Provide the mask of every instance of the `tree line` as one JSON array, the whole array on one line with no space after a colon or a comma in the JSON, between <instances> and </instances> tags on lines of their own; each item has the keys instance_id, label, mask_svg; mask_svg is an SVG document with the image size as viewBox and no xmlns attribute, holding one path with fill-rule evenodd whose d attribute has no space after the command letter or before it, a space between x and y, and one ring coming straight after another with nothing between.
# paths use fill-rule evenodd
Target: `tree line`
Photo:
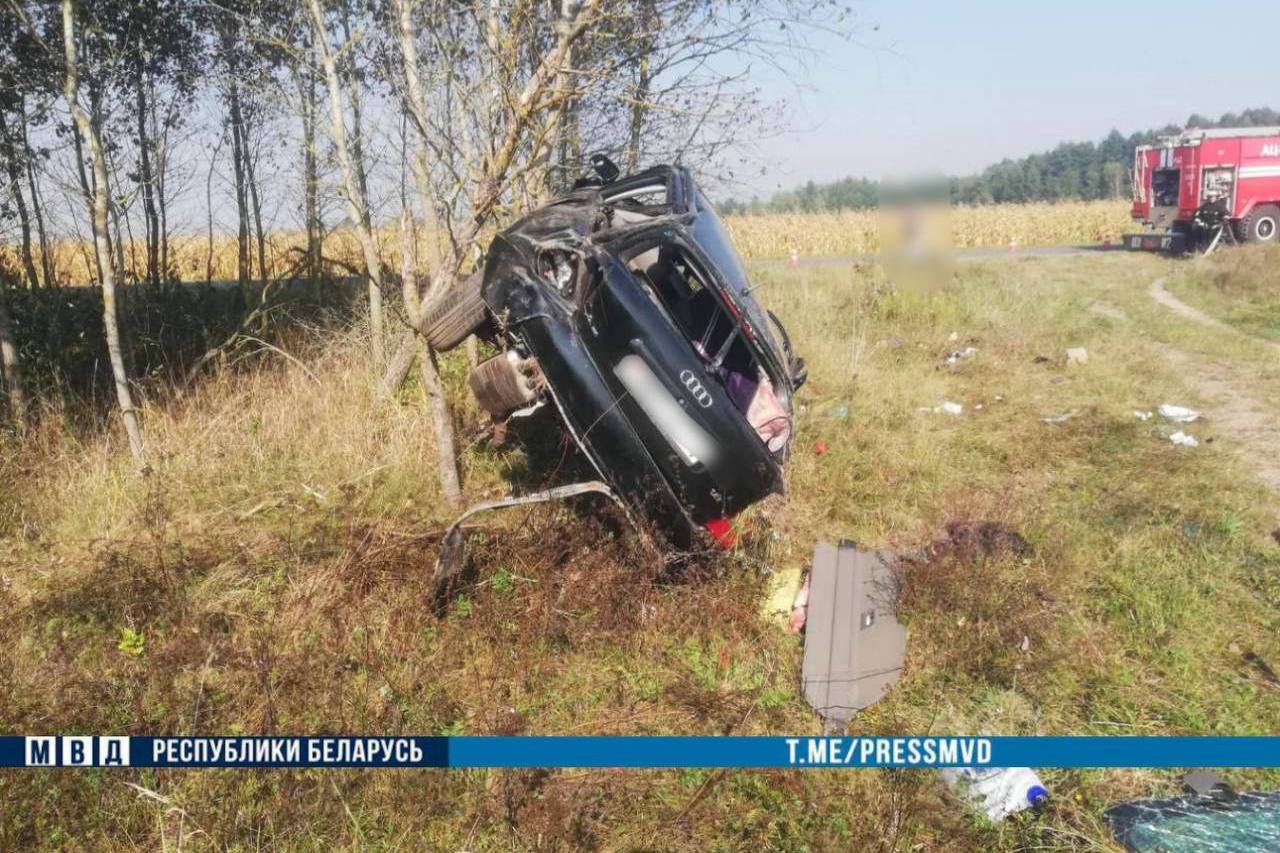
<instances>
[{"instance_id":1,"label":"tree line","mask_svg":"<svg viewBox=\"0 0 1280 853\"><path fill-rule=\"evenodd\" d=\"M101 332L120 416L139 469L149 464L136 391L121 344L121 327L128 328L131 290L162 290L179 279L172 252L175 235L206 234L210 253L224 229L235 236L236 287L300 276L357 275L366 281L372 368L381 392L391 393L417 364L441 451L441 482L450 501L460 495L451 423L436 359L420 330L426 309L475 264L492 230L574 183L595 151L609 153L625 170L660 161L695 161L706 171L732 175L737 142L766 132L770 114L748 70L754 62L784 70L804 67L810 33L848 28L848 10L826 0L222 0L0 0L0 245L0 361L9 422L22 428L29 389L17 356L6 292L66 287L52 259L59 243L79 250L101 296ZM325 236L339 229L355 237L361 252L356 264L325 256ZM281 229L301 233L301 245L283 260L267 252L268 237ZM385 232L398 228L403 257L385 257Z\"/></svg>"},{"instance_id":2,"label":"tree line","mask_svg":"<svg viewBox=\"0 0 1280 853\"><path fill-rule=\"evenodd\" d=\"M1172 125L1125 135L1114 129L1100 142L1063 143L1049 151L1017 159L1005 159L975 175L945 178L942 194L954 204L970 205L1046 201L1119 199L1128 197L1130 171L1136 146L1155 143L1160 137L1180 132L1183 128ZM836 211L874 208L881 202L882 188L878 181L852 177L821 185L811 181L798 188L773 194L768 200L734 201L725 205L726 211L743 213ZM1215 121L1194 113L1183 127L1194 128L1280 126L1280 112L1267 108L1225 114Z\"/></svg>"}]
</instances>

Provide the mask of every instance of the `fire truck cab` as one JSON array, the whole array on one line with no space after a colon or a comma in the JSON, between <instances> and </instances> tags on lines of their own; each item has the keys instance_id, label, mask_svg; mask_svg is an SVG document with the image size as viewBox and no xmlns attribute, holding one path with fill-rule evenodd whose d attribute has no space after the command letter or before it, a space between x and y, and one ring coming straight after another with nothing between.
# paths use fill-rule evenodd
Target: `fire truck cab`
<instances>
[{"instance_id":1,"label":"fire truck cab","mask_svg":"<svg viewBox=\"0 0 1280 853\"><path fill-rule=\"evenodd\" d=\"M1132 178L1133 200L1130 216L1148 229L1145 233L1125 235L1125 247L1136 249L1182 251L1218 236L1219 230L1242 242L1266 242L1280 240L1280 127L1189 129L1175 136L1162 138L1158 144L1136 148Z\"/></svg>"}]
</instances>

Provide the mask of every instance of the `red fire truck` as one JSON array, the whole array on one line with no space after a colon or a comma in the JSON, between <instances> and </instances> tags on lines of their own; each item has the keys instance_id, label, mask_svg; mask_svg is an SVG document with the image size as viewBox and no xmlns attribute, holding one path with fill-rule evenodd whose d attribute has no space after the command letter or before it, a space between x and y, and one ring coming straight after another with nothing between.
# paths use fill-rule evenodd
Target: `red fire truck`
<instances>
[{"instance_id":1,"label":"red fire truck","mask_svg":"<svg viewBox=\"0 0 1280 853\"><path fill-rule=\"evenodd\" d=\"M1132 177L1133 199L1131 218L1146 225L1147 232L1124 236L1126 248L1179 252L1226 234L1242 242L1280 241L1280 127L1202 129L1189 129L1176 136L1163 138L1157 145L1137 147Z\"/></svg>"}]
</instances>

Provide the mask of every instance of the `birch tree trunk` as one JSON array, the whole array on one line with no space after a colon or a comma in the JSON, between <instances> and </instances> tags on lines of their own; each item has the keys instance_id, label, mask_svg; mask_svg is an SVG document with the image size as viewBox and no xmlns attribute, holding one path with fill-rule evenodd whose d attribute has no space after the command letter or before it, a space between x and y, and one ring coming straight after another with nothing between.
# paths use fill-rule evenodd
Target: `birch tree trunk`
<instances>
[{"instance_id":1,"label":"birch tree trunk","mask_svg":"<svg viewBox=\"0 0 1280 853\"><path fill-rule=\"evenodd\" d=\"M509 100L511 108L500 128L495 128L492 149L484 156L482 165L471 179L470 208L470 224L459 239L451 273L455 275L462 260L476 244L508 181L513 162L522 145L527 142L529 127L562 66L568 60L571 49L587 28L600 6L601 0L578 0L561 8L572 11L572 18L557 24L555 42L537 64L525 85L518 93L504 92L501 100ZM379 386L387 394L401 385L412 367L414 342L410 334L402 338ZM425 124L419 121L422 102L420 98L405 97L405 107L418 130L425 133ZM491 109L492 105L473 104L474 109ZM497 46L490 46L490 52L498 50ZM418 170L415 157L415 181ZM406 26L402 16L401 30ZM420 182L419 193L425 192ZM316 0L310 2L318 9ZM497 9L496 1L490 8Z\"/></svg>"},{"instance_id":2,"label":"birch tree trunk","mask_svg":"<svg viewBox=\"0 0 1280 853\"><path fill-rule=\"evenodd\" d=\"M309 0L314 36L321 60L328 90L330 105L330 134L340 169L349 218L363 252L368 280L368 288L372 352L375 369L381 369L384 358L382 289L382 278L380 262L369 224L370 219L368 201L356 176L346 130L343 81L337 70L333 52L329 46L323 11L318 0Z\"/></svg>"},{"instance_id":3,"label":"birch tree trunk","mask_svg":"<svg viewBox=\"0 0 1280 853\"><path fill-rule=\"evenodd\" d=\"M321 267L321 234L318 197L318 171L316 149L316 104L315 79L310 58L311 50L307 45L307 60L300 76L303 130L304 162L303 180L304 184L304 217L306 225L307 245L306 252L308 276L313 279L319 278Z\"/></svg>"},{"instance_id":4,"label":"birch tree trunk","mask_svg":"<svg viewBox=\"0 0 1280 853\"><path fill-rule=\"evenodd\" d=\"M104 330L117 398L133 458L138 467L145 470L146 460L138 414L133 402L121 349L116 300L116 270L112 262L108 228L109 183L104 152L98 129L79 102L78 69L75 42L74 0L61 0L66 68L64 96L78 130L88 147L94 176L91 217L95 248L102 279Z\"/></svg>"},{"instance_id":5,"label":"birch tree trunk","mask_svg":"<svg viewBox=\"0 0 1280 853\"><path fill-rule=\"evenodd\" d=\"M436 356L422 333L423 307L455 272L454 268L444 269L439 248L438 222L431 188L425 130L425 110L412 17L415 0L395 0L399 23L399 39L408 97L414 104L415 113L411 117L413 144L412 168L427 230L427 242L431 279L425 296L419 293L416 277L416 263L413 254L416 248L412 219L407 210L402 213L401 223L402 263L402 294L405 312L411 325L415 329L421 377L436 440L440 482L445 499L453 506L460 504L461 496L452 417L437 366Z\"/></svg>"},{"instance_id":6,"label":"birch tree trunk","mask_svg":"<svg viewBox=\"0 0 1280 853\"><path fill-rule=\"evenodd\" d=\"M26 109L25 98L21 98L19 104L19 127L31 203L31 207L37 229L41 258L41 265L44 278L43 284L47 287L56 285L52 254L45 226L42 202L35 171L35 154L31 147L27 129Z\"/></svg>"},{"instance_id":7,"label":"birch tree trunk","mask_svg":"<svg viewBox=\"0 0 1280 853\"><path fill-rule=\"evenodd\" d=\"M437 446L438 474L444 498L451 507L457 507L462 502L452 418L435 356L424 336L417 335L419 368ZM401 269L402 293L405 309L414 328L421 328L421 303L417 284L413 229L409 212L404 210L401 217L402 264Z\"/></svg>"}]
</instances>

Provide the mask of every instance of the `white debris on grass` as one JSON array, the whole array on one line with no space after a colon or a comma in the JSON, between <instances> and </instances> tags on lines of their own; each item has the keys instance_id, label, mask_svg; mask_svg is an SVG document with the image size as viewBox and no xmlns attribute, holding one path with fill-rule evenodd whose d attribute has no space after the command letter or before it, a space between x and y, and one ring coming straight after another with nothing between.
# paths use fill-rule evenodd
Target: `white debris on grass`
<instances>
[{"instance_id":1,"label":"white debris on grass","mask_svg":"<svg viewBox=\"0 0 1280 853\"><path fill-rule=\"evenodd\" d=\"M1088 364L1088 353L1086 348L1082 347L1075 347L1066 349L1067 362L1068 366Z\"/></svg>"},{"instance_id":2,"label":"white debris on grass","mask_svg":"<svg viewBox=\"0 0 1280 853\"><path fill-rule=\"evenodd\" d=\"M1169 436L1170 441L1176 446L1184 446L1192 448L1198 447L1199 443L1194 437L1179 430Z\"/></svg>"},{"instance_id":3,"label":"white debris on grass","mask_svg":"<svg viewBox=\"0 0 1280 853\"><path fill-rule=\"evenodd\" d=\"M1158 407L1159 414L1164 418L1180 423L1190 423L1198 420L1201 416L1200 412L1183 406L1168 404L1163 404Z\"/></svg>"},{"instance_id":4,"label":"white debris on grass","mask_svg":"<svg viewBox=\"0 0 1280 853\"><path fill-rule=\"evenodd\" d=\"M1059 415L1042 417L1040 422L1053 425L1060 425L1067 422L1077 414L1076 409Z\"/></svg>"},{"instance_id":5,"label":"white debris on grass","mask_svg":"<svg viewBox=\"0 0 1280 853\"><path fill-rule=\"evenodd\" d=\"M945 413L954 416L960 416L963 412L963 405L961 404L949 401L944 401L940 406L934 407L923 406L917 408L920 413L934 413L932 414Z\"/></svg>"},{"instance_id":6,"label":"white debris on grass","mask_svg":"<svg viewBox=\"0 0 1280 853\"><path fill-rule=\"evenodd\" d=\"M953 366L957 364L961 361L973 358L977 353L977 348L968 345L965 349L951 352L944 360L944 364L948 366Z\"/></svg>"},{"instance_id":7,"label":"white debris on grass","mask_svg":"<svg viewBox=\"0 0 1280 853\"><path fill-rule=\"evenodd\" d=\"M1135 417L1144 422L1150 420L1153 416L1153 412L1149 411L1144 412L1138 410L1134 410L1133 413Z\"/></svg>"}]
</instances>

